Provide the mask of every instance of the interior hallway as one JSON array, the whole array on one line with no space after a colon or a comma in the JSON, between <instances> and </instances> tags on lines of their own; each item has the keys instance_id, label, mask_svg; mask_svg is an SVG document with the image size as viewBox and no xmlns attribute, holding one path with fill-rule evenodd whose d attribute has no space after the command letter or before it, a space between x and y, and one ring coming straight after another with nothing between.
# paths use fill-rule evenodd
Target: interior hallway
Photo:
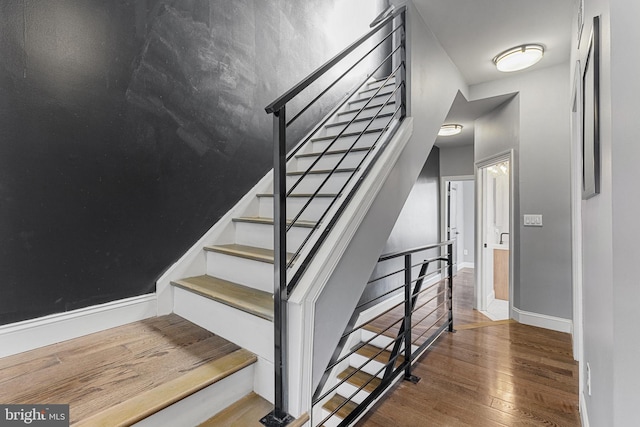
<instances>
[{"instance_id":1,"label":"interior hallway","mask_svg":"<svg viewBox=\"0 0 640 427\"><path fill-rule=\"evenodd\" d=\"M357 426L386 427L390 425L425 426L580 426L578 407L578 365L572 358L571 335L507 321L492 322L472 308L473 294L473 269L462 269L454 280L454 322L457 332L453 334L446 333L423 355L414 368L414 374L422 378L417 385L402 381L359 422Z\"/></svg>"}]
</instances>

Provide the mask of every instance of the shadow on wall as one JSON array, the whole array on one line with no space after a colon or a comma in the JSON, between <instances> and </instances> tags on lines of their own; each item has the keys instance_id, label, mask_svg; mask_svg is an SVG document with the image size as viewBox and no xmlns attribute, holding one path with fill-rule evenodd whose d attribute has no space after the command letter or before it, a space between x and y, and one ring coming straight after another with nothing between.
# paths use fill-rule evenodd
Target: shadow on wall
<instances>
[{"instance_id":1,"label":"shadow on wall","mask_svg":"<svg viewBox=\"0 0 640 427\"><path fill-rule=\"evenodd\" d=\"M271 118L264 113L263 106L338 51L329 42L331 17L340 3L336 0L293 2L186 0L145 0L116 2L63 0L54 2L13 1L0 3L0 168L0 273L3 279L3 294L0 300L0 325L155 291L155 279L229 209L271 166ZM345 92L338 92L306 118L293 133L299 135ZM367 28L353 28L353 39ZM372 7L369 15L375 16L380 9Z\"/></svg>"}]
</instances>

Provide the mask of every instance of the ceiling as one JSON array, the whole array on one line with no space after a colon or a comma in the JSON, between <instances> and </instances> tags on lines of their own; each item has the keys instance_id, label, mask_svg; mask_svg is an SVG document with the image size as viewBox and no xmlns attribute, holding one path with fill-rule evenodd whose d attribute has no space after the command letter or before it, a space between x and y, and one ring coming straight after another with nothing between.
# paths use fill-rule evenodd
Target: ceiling
<instances>
[{"instance_id":1,"label":"ceiling","mask_svg":"<svg viewBox=\"0 0 640 427\"><path fill-rule=\"evenodd\" d=\"M492 60L496 55L510 48L527 43L539 43L545 46L545 54L542 60L528 70L533 70L569 61L574 14L573 9L574 0L414 0L415 5L440 43L461 72L468 84L472 85L507 77L512 74L497 72Z\"/></svg>"},{"instance_id":2,"label":"ceiling","mask_svg":"<svg viewBox=\"0 0 640 427\"><path fill-rule=\"evenodd\" d=\"M426 23L462 74L467 84L472 85L499 79L570 61L574 0L413 0ZM465 127L460 135L436 139L436 146L457 146L473 144L473 126L474 120L490 112L513 96L513 94L469 102L459 92L446 119L446 123L459 123ZM529 69L512 73L498 72L492 60L496 55L508 49L526 43L537 43L545 46L545 55L541 61Z\"/></svg>"}]
</instances>

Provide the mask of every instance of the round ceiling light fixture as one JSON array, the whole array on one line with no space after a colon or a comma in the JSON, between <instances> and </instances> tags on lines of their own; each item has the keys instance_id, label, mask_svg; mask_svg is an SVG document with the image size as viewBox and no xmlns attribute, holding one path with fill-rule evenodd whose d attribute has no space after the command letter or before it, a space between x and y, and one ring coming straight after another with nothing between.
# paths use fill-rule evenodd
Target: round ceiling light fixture
<instances>
[{"instance_id":1,"label":"round ceiling light fixture","mask_svg":"<svg viewBox=\"0 0 640 427\"><path fill-rule=\"evenodd\" d=\"M539 44L526 44L505 51L494 57L493 61L499 71L504 72L512 72L521 70L529 67L540 61L544 54L544 47Z\"/></svg>"},{"instance_id":2,"label":"round ceiling light fixture","mask_svg":"<svg viewBox=\"0 0 640 427\"><path fill-rule=\"evenodd\" d=\"M459 134L462 132L463 126L459 124L443 124L438 132L438 136L451 136Z\"/></svg>"}]
</instances>

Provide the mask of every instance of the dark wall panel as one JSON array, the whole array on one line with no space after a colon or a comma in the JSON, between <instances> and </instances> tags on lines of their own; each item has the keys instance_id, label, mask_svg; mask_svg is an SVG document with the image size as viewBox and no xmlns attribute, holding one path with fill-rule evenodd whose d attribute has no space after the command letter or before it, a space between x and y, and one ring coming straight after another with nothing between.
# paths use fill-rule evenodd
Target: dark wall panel
<instances>
[{"instance_id":1,"label":"dark wall panel","mask_svg":"<svg viewBox=\"0 0 640 427\"><path fill-rule=\"evenodd\" d=\"M267 103L335 53L335 47L327 42L330 19L339 1L187 0L8 0L0 2L0 281L0 325L155 291L155 280L170 265L271 168L271 119L262 110ZM323 112L318 109L300 125L302 130ZM371 16L375 16L380 1L372 3Z\"/></svg>"}]
</instances>

